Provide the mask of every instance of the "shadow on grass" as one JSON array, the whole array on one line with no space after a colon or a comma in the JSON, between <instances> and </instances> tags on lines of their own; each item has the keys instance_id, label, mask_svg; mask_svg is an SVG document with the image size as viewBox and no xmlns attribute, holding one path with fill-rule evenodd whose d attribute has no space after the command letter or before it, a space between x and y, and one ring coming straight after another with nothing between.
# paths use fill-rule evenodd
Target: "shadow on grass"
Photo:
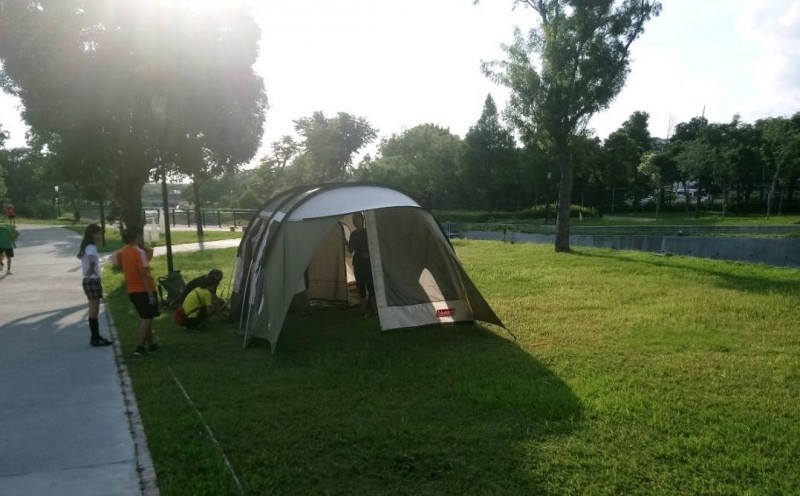
<instances>
[{"instance_id":1,"label":"shadow on grass","mask_svg":"<svg viewBox=\"0 0 800 496\"><path fill-rule=\"evenodd\" d=\"M549 437L567 434L581 422L582 406L570 389L543 365L511 341L480 325L464 325L379 332L377 318L361 318L352 309L316 308L306 315L290 314L274 356L266 345L241 351L241 339L229 332L234 325L211 323L202 331L190 334L175 330L161 333L163 346L156 359L130 363L163 494L191 489L203 492L197 456L181 456L194 442L174 426L176 409L166 405L185 402L158 370L169 364L218 438L248 494L548 494L537 478L539 448Z\"/></svg>"},{"instance_id":2,"label":"shadow on grass","mask_svg":"<svg viewBox=\"0 0 800 496\"><path fill-rule=\"evenodd\" d=\"M696 259L688 260L682 257L657 257L651 254L652 259L629 257L622 253L611 253L601 250L573 250L571 254L580 257L611 260L621 263L628 264L647 265L660 268L667 268L692 272L716 278L715 283L719 288L762 294L798 294L800 290L800 278L796 277L798 269L779 267L772 267L749 263L703 259ZM711 264L726 264L731 270L718 270L707 267ZM763 274L767 271L787 277L769 277Z\"/></svg>"}]
</instances>

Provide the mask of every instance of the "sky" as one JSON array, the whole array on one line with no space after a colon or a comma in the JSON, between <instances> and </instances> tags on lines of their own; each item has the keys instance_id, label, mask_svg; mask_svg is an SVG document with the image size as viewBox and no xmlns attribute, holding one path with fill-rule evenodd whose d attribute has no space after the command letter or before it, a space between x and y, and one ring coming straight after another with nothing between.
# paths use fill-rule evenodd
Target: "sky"
<instances>
[{"instance_id":1,"label":"sky","mask_svg":"<svg viewBox=\"0 0 800 496\"><path fill-rule=\"evenodd\" d=\"M501 44L512 42L514 25L526 30L536 25L535 12L520 5L514 10L512 0L482 0L477 6L470 0L271 0L254 3L253 13L262 30L260 57L254 69L263 77L270 104L261 147L255 161L269 153L269 145L285 134L294 134L293 121L320 110L330 117L342 111L366 118L377 131L379 140L425 122L440 125L463 137L480 116L487 93L492 95L501 111L505 106L508 90L489 81L480 70L481 62L502 59ZM630 72L625 87L608 108L594 116L588 125L603 140L635 111L648 112L651 136L666 137L674 125L702 114L712 122L727 122L737 113L746 122L769 116L787 116L800 111L800 0L662 0L662 14L648 23L643 34L632 46ZM0 126L12 134L7 146L25 146L25 128L17 113L18 100L0 93ZM367 151L375 153L378 140Z\"/></svg>"}]
</instances>

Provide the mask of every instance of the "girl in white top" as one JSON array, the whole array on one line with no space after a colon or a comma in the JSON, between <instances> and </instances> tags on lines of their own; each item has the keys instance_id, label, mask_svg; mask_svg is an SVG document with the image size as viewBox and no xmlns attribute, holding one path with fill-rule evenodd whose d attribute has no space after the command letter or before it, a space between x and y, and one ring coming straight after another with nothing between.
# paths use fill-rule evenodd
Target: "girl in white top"
<instances>
[{"instance_id":1,"label":"girl in white top","mask_svg":"<svg viewBox=\"0 0 800 496\"><path fill-rule=\"evenodd\" d=\"M86 229L81 243L80 250L77 256L81 259L83 279L82 285L88 300L88 320L91 334L90 345L94 347L111 345L112 342L99 334L99 324L98 319L100 299L102 298L103 292L101 283L100 264L96 245L102 238L101 228L96 224L89 224Z\"/></svg>"}]
</instances>

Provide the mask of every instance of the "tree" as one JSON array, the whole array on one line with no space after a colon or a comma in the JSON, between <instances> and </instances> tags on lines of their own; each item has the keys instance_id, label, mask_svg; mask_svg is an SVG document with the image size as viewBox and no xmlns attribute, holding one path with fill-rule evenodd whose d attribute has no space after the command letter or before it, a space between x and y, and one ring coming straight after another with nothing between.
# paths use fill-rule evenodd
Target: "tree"
<instances>
[{"instance_id":1,"label":"tree","mask_svg":"<svg viewBox=\"0 0 800 496\"><path fill-rule=\"evenodd\" d=\"M655 217L658 221L660 209L665 193L666 186L674 174L674 170L676 166L674 162L668 154L664 152L648 152L643 155L642 162L639 167L639 172L643 175L648 178L652 186L656 207Z\"/></svg>"},{"instance_id":2,"label":"tree","mask_svg":"<svg viewBox=\"0 0 800 496\"><path fill-rule=\"evenodd\" d=\"M639 174L638 167L642 159L642 151L637 142L621 129L611 133L605 141L603 146L605 167L605 183L607 187L612 189L612 212L615 204L628 194L637 183L636 179ZM618 191L625 194L617 195Z\"/></svg>"},{"instance_id":3,"label":"tree","mask_svg":"<svg viewBox=\"0 0 800 496\"><path fill-rule=\"evenodd\" d=\"M796 127L792 120L781 117L758 120L755 125L762 130L763 139L761 148L764 159L764 182L769 184L769 189L767 195L766 215L770 217L773 200L779 183L786 181L787 177L791 177L796 174L792 169L800 153L800 129Z\"/></svg>"},{"instance_id":4,"label":"tree","mask_svg":"<svg viewBox=\"0 0 800 496\"><path fill-rule=\"evenodd\" d=\"M72 170L80 182L87 177L103 177L111 190L125 224L138 224L141 216L141 189L155 167L159 155L167 165L186 165L190 157L202 157L214 165L230 167L249 159L257 148L266 105L262 82L251 67L257 56L258 28L241 2L211 11L211 3L196 4L186 1L164 2L145 0L133 4L119 0L65 0L57 3L0 1L0 58L3 62L2 89L20 97L24 107L23 118L46 145L58 141L75 151ZM168 98L168 118L163 132L156 127L150 102L155 95Z\"/></svg>"},{"instance_id":5,"label":"tree","mask_svg":"<svg viewBox=\"0 0 800 496\"><path fill-rule=\"evenodd\" d=\"M294 121L295 129L302 139L301 145L309 165L313 170L309 171L313 182L336 180L344 180L351 171L353 156L362 148L373 141L377 135L377 130L373 128L364 117L359 117L340 111L335 118L326 118L323 112L317 111L309 117L302 118Z\"/></svg>"},{"instance_id":6,"label":"tree","mask_svg":"<svg viewBox=\"0 0 800 496\"><path fill-rule=\"evenodd\" d=\"M484 72L495 81L510 88L511 94L507 110L513 122L523 134L536 134L559 164L560 178L555 248L559 252L569 251L570 209L572 199L573 167L569 150L574 138L593 114L607 107L623 87L629 68L629 52L631 45L642 33L646 22L660 13L661 5L658 1L638 0L624 0L616 6L614 0L514 0L514 6L521 4L532 9L540 18L540 25L525 36L516 28L514 44L503 47L508 59L484 64ZM533 59L533 54L540 57L540 64Z\"/></svg>"},{"instance_id":7,"label":"tree","mask_svg":"<svg viewBox=\"0 0 800 496\"><path fill-rule=\"evenodd\" d=\"M516 149L512 133L500 123L497 108L492 98L489 94L485 101L482 113L477 123L469 129L464 139L460 164L462 169L462 186L467 190L472 192L471 206L491 210L501 207L506 208L511 206L520 182L518 178Z\"/></svg>"},{"instance_id":8,"label":"tree","mask_svg":"<svg viewBox=\"0 0 800 496\"><path fill-rule=\"evenodd\" d=\"M453 180L457 175L458 167L457 163L461 142L459 137L450 133L449 129L432 124L422 124L409 129L399 134L395 134L382 142L379 148L380 157L371 164L370 173L374 180L406 191L428 208L448 208L454 195Z\"/></svg>"},{"instance_id":9,"label":"tree","mask_svg":"<svg viewBox=\"0 0 800 496\"><path fill-rule=\"evenodd\" d=\"M670 139L670 151L677 165L677 178L683 185L685 195L685 209L687 217L689 200L688 191L690 182L695 181L699 191L700 175L705 170L704 157L697 149L698 144L703 130L708 124L708 120L701 116L692 118L689 122L677 124L675 131ZM699 205L696 209L696 216L699 216Z\"/></svg>"},{"instance_id":10,"label":"tree","mask_svg":"<svg viewBox=\"0 0 800 496\"><path fill-rule=\"evenodd\" d=\"M643 153L652 150L652 145L651 136L649 130L649 113L641 111L634 111L631 115L622 125L620 129L629 137L635 141Z\"/></svg>"},{"instance_id":11,"label":"tree","mask_svg":"<svg viewBox=\"0 0 800 496\"><path fill-rule=\"evenodd\" d=\"M257 193L258 197L264 202L278 192L300 184L294 184L286 180L292 177L286 172L301 151L301 145L295 141L293 137L285 135L280 140L273 142L271 146L272 150L270 154L261 159L259 166L255 170L252 178L249 182L249 189Z\"/></svg>"}]
</instances>

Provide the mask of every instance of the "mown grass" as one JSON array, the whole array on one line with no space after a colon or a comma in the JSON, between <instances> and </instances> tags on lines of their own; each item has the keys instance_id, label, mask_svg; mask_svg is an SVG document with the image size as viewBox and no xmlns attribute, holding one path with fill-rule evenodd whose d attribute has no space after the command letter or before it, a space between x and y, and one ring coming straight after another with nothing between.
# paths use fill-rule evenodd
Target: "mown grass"
<instances>
[{"instance_id":1,"label":"mown grass","mask_svg":"<svg viewBox=\"0 0 800 496\"><path fill-rule=\"evenodd\" d=\"M730 213L724 217L719 212L701 211L699 218L695 218L695 214L692 209L688 216L683 212L672 211L668 212L661 212L656 220L654 211L631 214L608 215L596 218L572 219L572 225L643 225L712 225L735 226L763 226L800 224L800 215L774 215L770 216L760 215L753 215L743 216Z\"/></svg>"},{"instance_id":2,"label":"mown grass","mask_svg":"<svg viewBox=\"0 0 800 496\"><path fill-rule=\"evenodd\" d=\"M232 232L228 231L206 230L202 240L197 236L196 230L171 230L171 241L173 245L213 241L217 240L238 238L242 238L242 232L238 231ZM98 251L105 253L109 253L124 246L119 229L112 226L107 226L105 236L105 246L99 246ZM86 228L86 224L78 224L76 225L66 225L61 227L74 231L82 236ZM159 242L148 244L148 246L158 247L166 245L165 236L162 232Z\"/></svg>"},{"instance_id":3,"label":"mown grass","mask_svg":"<svg viewBox=\"0 0 800 496\"><path fill-rule=\"evenodd\" d=\"M580 248L572 254L555 254L550 246L456 240L456 250L471 277L518 340L514 340L502 329L473 325L381 332L375 319L364 319L345 309L315 308L309 316L290 315L275 356L265 346L242 350L233 324L217 322L194 334L175 329L167 312L156 323L163 350L140 360L131 356L136 319L116 273L106 272L107 303L116 321L163 494L237 494L237 489L221 455L173 379L172 370L208 423L248 494L642 494L798 494L800 483L796 462L800 454L800 344L799 271L747 264ZM229 267L234 254L232 249L175 255L177 268L203 273L211 266ZM154 259L155 272L164 273L164 260Z\"/></svg>"}]
</instances>

